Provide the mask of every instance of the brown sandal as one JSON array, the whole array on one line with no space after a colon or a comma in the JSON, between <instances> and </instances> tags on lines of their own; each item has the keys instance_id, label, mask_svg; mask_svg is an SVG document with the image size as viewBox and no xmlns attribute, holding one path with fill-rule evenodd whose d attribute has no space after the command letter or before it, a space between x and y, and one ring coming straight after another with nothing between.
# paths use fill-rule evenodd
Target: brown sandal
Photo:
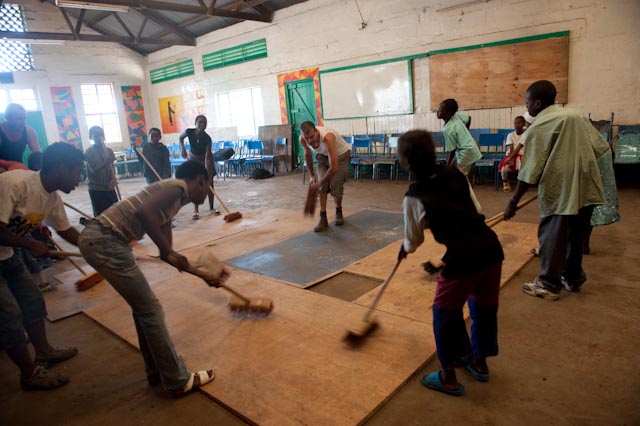
<instances>
[{"instance_id":1,"label":"brown sandal","mask_svg":"<svg viewBox=\"0 0 640 426\"><path fill-rule=\"evenodd\" d=\"M203 370L195 373L191 373L191 375L186 385L182 389L178 390L172 391L174 397L176 398L181 397L189 393L198 389L204 385L210 382L215 378L213 370Z\"/></svg>"}]
</instances>

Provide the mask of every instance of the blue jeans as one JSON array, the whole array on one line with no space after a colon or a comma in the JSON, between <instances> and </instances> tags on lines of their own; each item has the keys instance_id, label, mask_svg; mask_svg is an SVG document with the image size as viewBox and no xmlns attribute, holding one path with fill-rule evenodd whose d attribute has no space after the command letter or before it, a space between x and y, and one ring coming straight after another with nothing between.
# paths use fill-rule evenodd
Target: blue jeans
<instances>
[{"instance_id":1,"label":"blue jeans","mask_svg":"<svg viewBox=\"0 0 640 426\"><path fill-rule=\"evenodd\" d=\"M44 299L37 285L31 276L23 262L15 254L7 260L0 261L0 350L12 348L25 342L25 333L24 326L43 320L47 314Z\"/></svg>"},{"instance_id":2,"label":"blue jeans","mask_svg":"<svg viewBox=\"0 0 640 426\"><path fill-rule=\"evenodd\" d=\"M178 390L185 386L191 376L182 359L176 353L165 323L162 307L149 285L144 275L137 265L131 250L126 241L111 229L102 225L97 220L90 220L80 236L78 245L83 256L90 265L103 276L131 307L140 347L143 357L147 374L159 373L167 390Z\"/></svg>"}]
</instances>

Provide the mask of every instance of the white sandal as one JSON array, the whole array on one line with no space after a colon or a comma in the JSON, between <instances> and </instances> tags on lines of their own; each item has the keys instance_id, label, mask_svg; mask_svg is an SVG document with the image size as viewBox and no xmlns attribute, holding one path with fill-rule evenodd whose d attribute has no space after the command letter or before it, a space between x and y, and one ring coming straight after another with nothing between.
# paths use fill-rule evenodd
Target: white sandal
<instances>
[{"instance_id":1,"label":"white sandal","mask_svg":"<svg viewBox=\"0 0 640 426\"><path fill-rule=\"evenodd\" d=\"M172 392L174 397L180 397L198 389L204 385L212 381L215 376L213 370L204 370L192 373L186 385L182 389L178 390Z\"/></svg>"}]
</instances>

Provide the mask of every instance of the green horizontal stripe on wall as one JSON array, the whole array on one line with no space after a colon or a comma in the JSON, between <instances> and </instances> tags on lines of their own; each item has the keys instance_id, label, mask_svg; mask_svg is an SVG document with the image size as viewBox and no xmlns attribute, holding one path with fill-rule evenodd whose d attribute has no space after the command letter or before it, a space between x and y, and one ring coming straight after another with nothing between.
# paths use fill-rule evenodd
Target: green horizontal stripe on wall
<instances>
[{"instance_id":1,"label":"green horizontal stripe on wall","mask_svg":"<svg viewBox=\"0 0 640 426\"><path fill-rule=\"evenodd\" d=\"M150 78L152 84L158 83L195 74L194 73L194 68L193 61L190 59L175 64L169 65L159 68L150 71Z\"/></svg>"},{"instance_id":2,"label":"green horizontal stripe on wall","mask_svg":"<svg viewBox=\"0 0 640 426\"><path fill-rule=\"evenodd\" d=\"M569 31L561 31L563 32L558 32L526 37L512 39L475 45L440 50L436 50L428 52L428 56L432 56L440 54L444 54L477 49L497 46L522 43L552 38L564 37L568 37L570 33Z\"/></svg>"},{"instance_id":3,"label":"green horizontal stripe on wall","mask_svg":"<svg viewBox=\"0 0 640 426\"><path fill-rule=\"evenodd\" d=\"M237 64L267 57L267 50L266 39L261 39L255 41L214 52L206 54L202 56L203 64L203 68L205 71Z\"/></svg>"}]
</instances>

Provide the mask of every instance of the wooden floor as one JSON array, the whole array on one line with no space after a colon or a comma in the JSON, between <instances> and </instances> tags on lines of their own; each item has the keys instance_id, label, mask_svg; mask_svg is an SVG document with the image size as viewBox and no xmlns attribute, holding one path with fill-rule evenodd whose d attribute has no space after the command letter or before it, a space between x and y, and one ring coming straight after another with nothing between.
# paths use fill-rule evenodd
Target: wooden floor
<instances>
[{"instance_id":1,"label":"wooden floor","mask_svg":"<svg viewBox=\"0 0 640 426\"><path fill-rule=\"evenodd\" d=\"M305 424L310 425L357 424L365 420L435 354L430 306L435 286L421 270L419 263L442 254L444 248L429 238L415 255L410 256L400 269L377 310L376 317L381 326L361 347L354 349L341 341L347 326L360 321L377 288L351 302L296 288L269 277L234 268L228 283L249 296L268 296L274 300L275 310L268 318L246 318L231 314L226 307L227 294L222 290L209 288L197 278L177 272L174 268L151 256L155 254L147 238L133 249L139 264L164 307L167 323L177 350L192 369L214 368L217 379L204 387L203 392L248 421L263 425ZM311 223L300 219L300 212L274 209L227 224L218 216L210 216L174 230L176 248L191 260L204 252L210 252L224 260L308 231ZM128 306L107 283L102 283L87 292L77 293L69 283L80 277L78 272L73 270L57 276L65 285L46 297L50 319L57 319L82 311L133 346L137 346L137 337ZM535 225L511 222L498 225L496 231L509 255L504 262L504 283L531 258L530 250L535 246ZM400 240L343 269L348 272L376 279L384 279L393 265Z\"/></svg>"},{"instance_id":2,"label":"wooden floor","mask_svg":"<svg viewBox=\"0 0 640 426\"><path fill-rule=\"evenodd\" d=\"M464 398L454 398L423 388L419 377L440 367L433 354L429 291L435 284L424 275L419 264L442 253L429 242L405 261L382 300L376 315L381 327L359 352L344 346L339 340L348 322L363 315L372 288L386 276L397 251L396 243L347 267L342 282L323 288L324 282L304 290L258 276L234 271L235 284L252 295L269 295L277 301L272 317L265 319L234 318L226 309L227 294L178 273L138 248L135 254L142 269L150 276L152 285L165 305L169 327L176 344L191 368L214 368L218 377L201 392L175 401L161 389L147 385L139 352L127 340L135 343L130 314L108 285L98 285L91 292L77 293L73 286L73 271L56 292L45 295L51 315L55 298L62 314L82 310L105 316L109 306L122 315L110 325L124 340L83 314L46 324L50 339L56 346L75 345L81 350L79 356L53 368L70 376L71 384L51 392L20 392L15 365L0 353L0 424L25 426L34 424L79 425L147 424L156 426L271 423L285 417L284 424L364 424L369 426L444 425L567 425L638 424L638 350L640 308L638 244L632 237L640 224L638 188L621 191L621 223L594 229L591 255L584 259L589 281L580 293L563 293L557 303L524 296L520 285L535 276L540 262L534 258L502 289L499 319L500 356L491 359L491 383L477 383L461 370L459 377L468 391ZM248 220L275 215L275 219L236 233L218 231L241 223L225 224L205 214L197 224L192 221L189 205L177 215L175 233L193 226L210 232L198 247L187 237L183 249L191 256L206 248L224 260L311 230L316 221L303 219L300 210L306 191L297 174L259 181L231 180L216 182L216 188L232 211L240 210ZM406 183L349 181L344 210L348 215L364 208L400 212ZM488 216L499 213L511 195L482 184L474 189ZM496 227L509 260L516 254L526 257L533 244L508 230L509 223ZM85 186L63 197L84 210L90 210ZM536 226L540 216L534 203L518 213L515 219ZM122 181L120 188L124 196L136 193L142 184L140 178ZM354 277L363 278L356 291L342 291L341 284L354 282ZM66 262L59 262L44 273L67 271L72 267ZM241 394L254 385L262 392ZM328 216L331 224L334 210L330 200ZM395 354L407 361L407 366L399 365ZM280 400L267 401L271 390ZM77 215L69 211L72 223L77 223ZM505 262L505 281L511 269ZM521 230L532 226L512 224ZM413 294L402 298L403 290Z\"/></svg>"}]
</instances>

